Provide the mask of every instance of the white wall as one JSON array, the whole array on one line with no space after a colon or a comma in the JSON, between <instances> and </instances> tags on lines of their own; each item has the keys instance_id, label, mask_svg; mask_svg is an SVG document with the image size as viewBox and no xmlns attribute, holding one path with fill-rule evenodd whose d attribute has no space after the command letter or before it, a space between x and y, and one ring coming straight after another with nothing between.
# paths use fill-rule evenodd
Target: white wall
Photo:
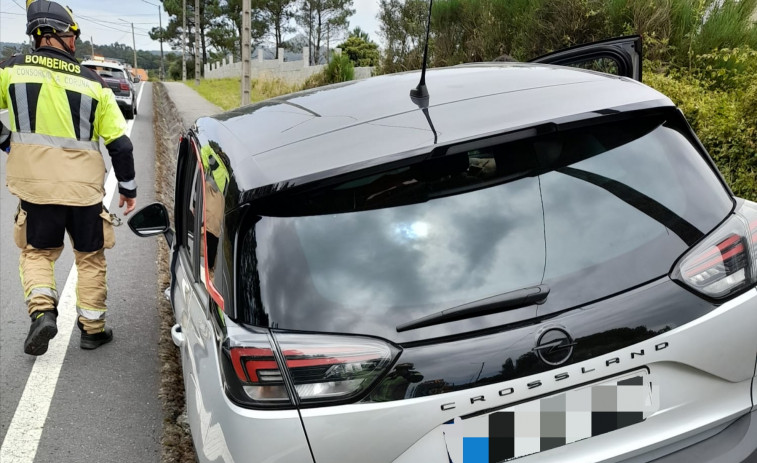
<instances>
[{"instance_id":1,"label":"white wall","mask_svg":"<svg viewBox=\"0 0 757 463\"><path fill-rule=\"evenodd\" d=\"M279 49L279 59L263 60L261 55L251 60L251 79L266 78L278 78L290 84L301 84L311 75L321 72L325 65L308 66L308 58L309 53L307 47L303 49L304 60L283 62L283 49ZM233 62L233 58L229 57L220 62L205 64L204 75L205 79L213 79L241 77L241 62ZM355 79L361 79L371 77L374 67L355 67ZM337 53L341 52L337 48Z\"/></svg>"}]
</instances>

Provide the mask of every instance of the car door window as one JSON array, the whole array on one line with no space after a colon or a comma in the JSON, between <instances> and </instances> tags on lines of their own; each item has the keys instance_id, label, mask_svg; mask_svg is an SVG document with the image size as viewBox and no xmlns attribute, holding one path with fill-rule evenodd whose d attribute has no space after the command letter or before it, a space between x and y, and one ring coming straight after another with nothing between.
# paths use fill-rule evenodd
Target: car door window
<instances>
[{"instance_id":1,"label":"car door window","mask_svg":"<svg viewBox=\"0 0 757 463\"><path fill-rule=\"evenodd\" d=\"M192 221L187 223L187 227L189 238L188 251L191 258L193 272L197 281L200 279L201 259L203 245L203 241L202 219L203 215L202 174L198 164L195 161L194 165L192 181L192 188L190 193L189 206L190 210L187 219Z\"/></svg>"},{"instance_id":2,"label":"car door window","mask_svg":"<svg viewBox=\"0 0 757 463\"><path fill-rule=\"evenodd\" d=\"M188 151L180 160L178 168L182 171L178 178L180 182L178 188L176 214L177 212L177 236L179 247L179 252L183 254L183 259L190 267L195 280L199 280L199 252L198 247L201 242L201 230L199 221L202 215L202 192L200 188L202 184L201 171L193 151ZM182 151L188 147L183 147Z\"/></svg>"}]
</instances>

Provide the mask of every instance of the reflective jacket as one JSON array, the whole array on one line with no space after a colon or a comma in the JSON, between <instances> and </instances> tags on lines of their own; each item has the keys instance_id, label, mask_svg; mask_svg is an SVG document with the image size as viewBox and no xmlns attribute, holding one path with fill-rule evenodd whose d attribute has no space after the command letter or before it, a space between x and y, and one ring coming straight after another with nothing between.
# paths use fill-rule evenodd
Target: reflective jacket
<instances>
[{"instance_id":1,"label":"reflective jacket","mask_svg":"<svg viewBox=\"0 0 757 463\"><path fill-rule=\"evenodd\" d=\"M126 123L117 105L114 94L95 72L81 65L67 53L51 47L42 47L31 54L13 56L0 64L0 109L8 108L11 130L11 148L6 167L6 182L10 191L21 199L32 203L86 206L101 202L104 195L105 164L99 149L99 140L102 138L109 153L119 186L119 192L127 197L136 197L136 189L132 143L125 134Z\"/></svg>"},{"instance_id":2,"label":"reflective jacket","mask_svg":"<svg viewBox=\"0 0 757 463\"><path fill-rule=\"evenodd\" d=\"M221 159L208 144L201 147L201 159L205 176L205 221L206 231L218 238L221 232L221 227L224 211L224 195L229 178L228 171L225 165Z\"/></svg>"}]
</instances>

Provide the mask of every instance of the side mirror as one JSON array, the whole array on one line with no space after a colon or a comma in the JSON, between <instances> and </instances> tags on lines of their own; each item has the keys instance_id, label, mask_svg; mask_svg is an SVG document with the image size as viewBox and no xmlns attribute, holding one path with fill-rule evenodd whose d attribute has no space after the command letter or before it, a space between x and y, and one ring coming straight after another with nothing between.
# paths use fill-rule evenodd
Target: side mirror
<instances>
[{"instance_id":1,"label":"side mirror","mask_svg":"<svg viewBox=\"0 0 757 463\"><path fill-rule=\"evenodd\" d=\"M166 207L160 203L154 203L144 207L138 211L128 220L128 224L131 230L137 235L141 237L149 237L163 234L168 242L169 246L172 246L173 236L173 232L170 228L169 216Z\"/></svg>"},{"instance_id":2,"label":"side mirror","mask_svg":"<svg viewBox=\"0 0 757 463\"><path fill-rule=\"evenodd\" d=\"M132 81L133 83L137 83L141 80L139 76L135 75L134 77L133 75Z\"/></svg>"}]
</instances>

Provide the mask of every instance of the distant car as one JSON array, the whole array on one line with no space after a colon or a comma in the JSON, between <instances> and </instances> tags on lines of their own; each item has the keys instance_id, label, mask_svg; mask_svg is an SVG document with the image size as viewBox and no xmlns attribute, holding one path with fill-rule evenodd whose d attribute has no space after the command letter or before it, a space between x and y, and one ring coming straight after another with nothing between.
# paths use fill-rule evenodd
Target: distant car
<instances>
[{"instance_id":1,"label":"distant car","mask_svg":"<svg viewBox=\"0 0 757 463\"><path fill-rule=\"evenodd\" d=\"M625 38L558 52L535 61L615 70L620 76L561 66L532 63L483 63L427 70L428 98L408 96L419 81L419 72L388 75L291 94L201 119L181 139L178 150L173 232L165 206L150 204L129 221L141 237L164 233L172 248L170 296L177 320L171 335L181 350L189 424L200 462L436 463L531 462L748 462L757 458L757 384L757 204L734 196L678 109L667 97L640 83L639 39Z\"/></svg>"},{"instance_id":2,"label":"distant car","mask_svg":"<svg viewBox=\"0 0 757 463\"><path fill-rule=\"evenodd\" d=\"M116 96L116 100L126 119L133 119L137 113L136 94L132 77L128 71L120 64L116 62L95 60L84 60L82 65L97 72L100 76L112 90Z\"/></svg>"}]
</instances>

